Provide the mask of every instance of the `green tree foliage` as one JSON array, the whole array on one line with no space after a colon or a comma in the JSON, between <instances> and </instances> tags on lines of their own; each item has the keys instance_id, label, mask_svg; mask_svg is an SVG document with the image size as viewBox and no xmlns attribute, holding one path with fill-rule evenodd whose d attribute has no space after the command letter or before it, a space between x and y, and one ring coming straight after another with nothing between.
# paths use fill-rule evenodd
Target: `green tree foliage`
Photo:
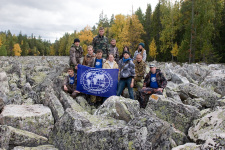
<instances>
[{"instance_id":1,"label":"green tree foliage","mask_svg":"<svg viewBox=\"0 0 225 150\"><path fill-rule=\"evenodd\" d=\"M225 0L177 0L173 1L169 0L160 0L152 13L151 4L147 4L147 8L144 14L140 7L139 7L135 13L131 15L113 14L109 19L102 11L99 16L99 20L93 27L88 29L84 27L82 31L71 33L65 33L65 35L51 44L50 41L42 40L40 36L37 38L32 34L31 36L23 35L21 31L18 35L13 35L10 31L0 32L0 55L14 56L13 48L16 43L18 43L17 47L21 48L21 56L34 55L58 55L60 56L69 55L69 50L75 38L80 38L84 50L91 43L91 39L98 34L99 27L104 27L106 36L108 37L109 41L113 38L116 39L120 54L125 46L129 46L132 54L136 49L140 41L145 43L148 56L150 59L150 54L149 47L154 38L155 47L154 54L157 54L157 61L169 61L175 57L178 62L197 62L216 63L218 62L225 63ZM153 60L156 56L152 54L151 53Z\"/></svg>"},{"instance_id":2,"label":"green tree foliage","mask_svg":"<svg viewBox=\"0 0 225 150\"><path fill-rule=\"evenodd\" d=\"M152 40L152 30L153 32L152 28L153 30L152 25L152 11L150 3L149 5L148 3L147 7L144 20L144 30L146 34L144 36L144 43L147 45L149 45L151 40ZM146 50L148 54L149 52L149 47L146 47Z\"/></svg>"},{"instance_id":3,"label":"green tree foliage","mask_svg":"<svg viewBox=\"0 0 225 150\"><path fill-rule=\"evenodd\" d=\"M138 18L141 24L144 26L144 22L145 18L144 20L144 15L140 7L139 7L135 13L136 16L138 16Z\"/></svg>"}]
</instances>

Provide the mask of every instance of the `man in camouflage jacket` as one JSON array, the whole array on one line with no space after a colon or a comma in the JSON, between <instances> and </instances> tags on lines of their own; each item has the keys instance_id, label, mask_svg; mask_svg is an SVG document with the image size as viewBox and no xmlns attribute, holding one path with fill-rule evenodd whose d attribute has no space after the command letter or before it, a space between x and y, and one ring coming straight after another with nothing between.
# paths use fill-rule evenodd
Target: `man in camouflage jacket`
<instances>
[{"instance_id":1,"label":"man in camouflage jacket","mask_svg":"<svg viewBox=\"0 0 225 150\"><path fill-rule=\"evenodd\" d=\"M141 89L143 85L144 77L146 70L146 65L144 61L142 60L142 56L143 55L139 54L136 56L136 60L134 60L135 67L135 71L134 86L137 87L139 89Z\"/></svg>"},{"instance_id":2,"label":"man in camouflage jacket","mask_svg":"<svg viewBox=\"0 0 225 150\"><path fill-rule=\"evenodd\" d=\"M81 64L81 60L80 60L83 55L83 50L81 46L78 44L80 44L80 40L78 39L74 39L74 43L72 45L70 49L70 59L69 63L71 68L72 66L72 68L77 70L77 65L80 64Z\"/></svg>"},{"instance_id":3,"label":"man in camouflage jacket","mask_svg":"<svg viewBox=\"0 0 225 150\"><path fill-rule=\"evenodd\" d=\"M167 81L162 72L158 69L157 70L155 64L150 64L150 71L146 76L144 80L143 88L140 91L140 106L143 108L145 108L147 104L149 96L152 94L156 94L161 95L163 94L163 90L166 86L167 85Z\"/></svg>"},{"instance_id":4,"label":"man in camouflage jacket","mask_svg":"<svg viewBox=\"0 0 225 150\"><path fill-rule=\"evenodd\" d=\"M97 50L100 49L103 51L103 55L102 57L106 59L107 59L109 53L108 42L108 38L104 36L104 29L105 28L101 27L99 29L99 35L93 38L93 42L92 43L94 51L95 54Z\"/></svg>"}]
</instances>

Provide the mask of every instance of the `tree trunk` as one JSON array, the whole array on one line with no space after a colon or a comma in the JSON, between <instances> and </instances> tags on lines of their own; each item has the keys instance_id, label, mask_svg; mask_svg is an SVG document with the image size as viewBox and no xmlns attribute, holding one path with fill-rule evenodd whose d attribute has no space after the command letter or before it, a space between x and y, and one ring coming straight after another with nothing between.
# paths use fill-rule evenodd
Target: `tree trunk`
<instances>
[{"instance_id":1,"label":"tree trunk","mask_svg":"<svg viewBox=\"0 0 225 150\"><path fill-rule=\"evenodd\" d=\"M191 33L190 46L189 59L189 65L191 62L192 53L193 43L193 33L192 32L193 32L194 18L194 0L192 0L192 13L191 24Z\"/></svg>"}]
</instances>

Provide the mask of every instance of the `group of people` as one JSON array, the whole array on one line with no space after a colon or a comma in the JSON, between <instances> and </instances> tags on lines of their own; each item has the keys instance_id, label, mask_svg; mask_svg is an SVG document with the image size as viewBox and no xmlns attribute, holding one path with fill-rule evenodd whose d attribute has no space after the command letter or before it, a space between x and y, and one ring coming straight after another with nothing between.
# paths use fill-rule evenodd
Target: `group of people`
<instances>
[{"instance_id":1,"label":"group of people","mask_svg":"<svg viewBox=\"0 0 225 150\"><path fill-rule=\"evenodd\" d=\"M111 40L110 45L108 45L108 38L104 36L104 28L100 26L99 30L99 34L93 40L92 45L88 46L87 51L88 53L84 57L82 62L83 53L83 49L80 45L80 39L75 39L70 49L70 67L68 70L68 75L65 79L63 85L63 90L71 94L74 99L80 92L76 90L76 85L77 81L76 72L78 68L78 63L90 67L100 68L107 69L119 69L119 79L117 91L117 97L124 93L123 92L125 88L128 88L130 99L134 99L133 87L137 87L140 94L140 98L139 100L141 107L145 107L147 103L146 95L157 94L162 95L163 90L166 86L167 82L163 74L160 70L156 68L155 64L150 64L150 71L145 77L146 71L146 63L145 65L146 57L146 52L144 43L139 43L138 47L133 56L130 54L129 47L124 46L122 55L120 55L117 47L116 46L116 40L114 39ZM101 103L107 98L103 98L96 96L90 96L91 102L93 104L97 103Z\"/></svg>"}]
</instances>

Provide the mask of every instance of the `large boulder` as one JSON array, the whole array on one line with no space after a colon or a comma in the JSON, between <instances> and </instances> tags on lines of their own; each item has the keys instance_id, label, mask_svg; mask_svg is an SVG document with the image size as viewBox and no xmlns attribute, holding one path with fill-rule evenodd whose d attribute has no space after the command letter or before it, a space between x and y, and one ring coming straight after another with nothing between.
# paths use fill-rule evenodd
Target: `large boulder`
<instances>
[{"instance_id":1,"label":"large boulder","mask_svg":"<svg viewBox=\"0 0 225 150\"><path fill-rule=\"evenodd\" d=\"M192 98L193 99L197 98L201 98L205 100L205 105L201 107L212 108L215 106L215 102L218 100L219 96L218 94L213 91L206 89L204 89L195 84L189 83L191 84L183 84L179 85L180 95L181 99L184 100L188 98Z\"/></svg>"},{"instance_id":2,"label":"large boulder","mask_svg":"<svg viewBox=\"0 0 225 150\"><path fill-rule=\"evenodd\" d=\"M125 98L116 96L111 96L96 110L95 115L103 116L106 117L110 117L128 122L132 119L138 116L139 116L140 106L138 101Z\"/></svg>"},{"instance_id":3,"label":"large boulder","mask_svg":"<svg viewBox=\"0 0 225 150\"><path fill-rule=\"evenodd\" d=\"M0 125L0 133L2 138L1 141L2 146L6 148L10 146L10 147L18 145L23 146L36 146L47 143L48 139L45 137L37 135L33 133L27 131L14 128L10 126L2 125Z\"/></svg>"},{"instance_id":4,"label":"large boulder","mask_svg":"<svg viewBox=\"0 0 225 150\"><path fill-rule=\"evenodd\" d=\"M218 107L217 110L214 111L197 120L194 121L194 125L189 129L188 134L191 139L196 142L203 144L206 144L202 147L206 147L203 149L209 149L214 148L216 149L220 147L225 147L225 131L224 133L225 125L225 107Z\"/></svg>"},{"instance_id":5,"label":"large boulder","mask_svg":"<svg viewBox=\"0 0 225 150\"><path fill-rule=\"evenodd\" d=\"M5 71L1 70L0 71L0 84L1 82L0 87L0 91L3 93L8 93L9 91L9 87L7 75Z\"/></svg>"},{"instance_id":6,"label":"large boulder","mask_svg":"<svg viewBox=\"0 0 225 150\"><path fill-rule=\"evenodd\" d=\"M185 133L187 133L188 130L191 125L193 120L198 118L200 116L200 112L197 108L193 106L185 105L184 104L170 98L166 98L163 96L154 94L150 96L148 103L146 107L146 110L152 110L155 112L156 116L163 120L164 120L174 125L176 129L177 129Z\"/></svg>"},{"instance_id":7,"label":"large boulder","mask_svg":"<svg viewBox=\"0 0 225 150\"><path fill-rule=\"evenodd\" d=\"M48 107L41 105L6 105L3 110L0 116L0 124L5 125L11 126L16 128L28 131L44 136L48 136L53 127L54 123L54 120L51 111Z\"/></svg>"},{"instance_id":8,"label":"large boulder","mask_svg":"<svg viewBox=\"0 0 225 150\"><path fill-rule=\"evenodd\" d=\"M77 98L76 96L76 102L85 110L89 113L92 114L92 109L90 105L88 103L86 99L82 96L78 96Z\"/></svg>"},{"instance_id":9,"label":"large boulder","mask_svg":"<svg viewBox=\"0 0 225 150\"><path fill-rule=\"evenodd\" d=\"M51 109L53 116L55 120L55 122L60 119L63 114L64 114L64 110L62 105L59 100L56 96L52 87L50 86L46 88L45 93L45 99L42 101L44 101L43 103L44 105L49 107Z\"/></svg>"},{"instance_id":10,"label":"large boulder","mask_svg":"<svg viewBox=\"0 0 225 150\"><path fill-rule=\"evenodd\" d=\"M136 101L114 96L104 102L103 106L99 107L95 114L91 115L75 104L71 104L77 101L71 101L63 106L72 106L66 109L65 113L55 125L52 135L50 139L50 142L60 149L110 149L114 150L119 149L163 149L171 149L170 137L172 130L168 123L147 112L140 112L139 105ZM64 99L66 99L66 95L63 95Z\"/></svg>"}]
</instances>

